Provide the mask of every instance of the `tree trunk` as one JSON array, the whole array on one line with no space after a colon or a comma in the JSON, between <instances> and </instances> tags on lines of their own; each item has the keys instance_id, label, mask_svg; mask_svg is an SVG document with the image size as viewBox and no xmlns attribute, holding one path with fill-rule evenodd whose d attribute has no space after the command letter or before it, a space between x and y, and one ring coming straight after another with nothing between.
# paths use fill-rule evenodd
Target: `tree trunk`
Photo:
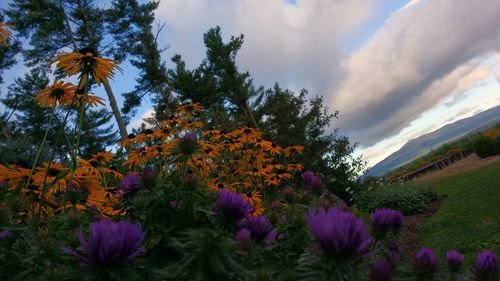
<instances>
[{"instance_id":1,"label":"tree trunk","mask_svg":"<svg viewBox=\"0 0 500 281\"><path fill-rule=\"evenodd\" d=\"M127 138L128 134L126 128L125 123L122 116L111 88L107 79L106 78L103 82L105 90L109 100L112 111L119 129L120 135L122 139ZM76 43L70 23L61 3L61 8L63 12L65 22L67 26L68 34L69 38L76 50L74 51L78 51ZM84 13L84 18L86 22L84 24L85 30L87 34L91 46L97 51L96 47L96 43L88 27L87 23L88 19ZM83 10L80 0L78 3Z\"/></svg>"},{"instance_id":2,"label":"tree trunk","mask_svg":"<svg viewBox=\"0 0 500 281\"><path fill-rule=\"evenodd\" d=\"M110 104L112 111L117 123L119 130L121 138L123 139L127 138L128 135L125 123L122 117L115 98L111 88L107 79L106 77L103 82Z\"/></svg>"}]
</instances>

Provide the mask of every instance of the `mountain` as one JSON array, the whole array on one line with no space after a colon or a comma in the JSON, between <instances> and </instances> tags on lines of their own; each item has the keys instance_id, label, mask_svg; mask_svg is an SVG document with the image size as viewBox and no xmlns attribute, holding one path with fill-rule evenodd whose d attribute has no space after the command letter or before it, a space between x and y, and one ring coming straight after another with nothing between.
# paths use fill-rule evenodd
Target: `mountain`
<instances>
[{"instance_id":1,"label":"mountain","mask_svg":"<svg viewBox=\"0 0 500 281\"><path fill-rule=\"evenodd\" d=\"M436 148L443 144L457 139L471 133L475 133L489 128L500 122L500 105L477 114L471 117L459 120L453 123L444 126L437 130L408 141L402 148L389 156L371 168L365 176L381 176L390 171L413 160L418 157L423 155L431 150Z\"/></svg>"}]
</instances>

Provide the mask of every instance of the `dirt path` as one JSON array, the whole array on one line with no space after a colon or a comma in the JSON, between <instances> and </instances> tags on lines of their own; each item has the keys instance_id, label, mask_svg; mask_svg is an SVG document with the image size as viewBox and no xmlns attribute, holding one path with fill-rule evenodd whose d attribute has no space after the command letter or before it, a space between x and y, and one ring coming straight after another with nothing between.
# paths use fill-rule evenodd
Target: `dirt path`
<instances>
[{"instance_id":1,"label":"dirt path","mask_svg":"<svg viewBox=\"0 0 500 281\"><path fill-rule=\"evenodd\" d=\"M497 155L485 158L479 158L474 152L472 154L462 159L451 164L443 169L426 173L414 179L414 180L418 182L426 181L432 181L458 174L468 171L474 170L500 160L500 155Z\"/></svg>"},{"instance_id":2,"label":"dirt path","mask_svg":"<svg viewBox=\"0 0 500 281\"><path fill-rule=\"evenodd\" d=\"M408 257L413 257L416 252L423 246L419 243L418 235L424 222L432 216L440 208L441 201L436 201L429 204L428 209L425 213L416 215L408 216L404 217L404 222L400 232L402 241L402 245L404 245L403 251Z\"/></svg>"}]
</instances>

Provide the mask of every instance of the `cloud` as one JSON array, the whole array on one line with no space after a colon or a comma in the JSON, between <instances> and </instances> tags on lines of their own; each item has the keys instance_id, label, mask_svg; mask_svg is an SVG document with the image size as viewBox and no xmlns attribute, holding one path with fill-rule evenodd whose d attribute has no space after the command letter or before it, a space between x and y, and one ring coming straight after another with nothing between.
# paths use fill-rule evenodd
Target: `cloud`
<instances>
[{"instance_id":1,"label":"cloud","mask_svg":"<svg viewBox=\"0 0 500 281\"><path fill-rule=\"evenodd\" d=\"M338 43L339 37L349 34L369 20L374 10L382 1L346 0L331 1L327 0L306 0L296 1L293 5L284 0L162 0L156 14L157 18L167 22L165 38L171 46L168 56L178 53L182 55L190 68L198 65L204 56L202 36L210 27L220 25L224 36L244 34L245 42L238 56L238 63L242 71L250 71L256 83L270 87L275 81L287 87L307 88L316 93L326 94L325 90L340 79L342 68L340 64L344 55Z\"/></svg>"},{"instance_id":2,"label":"cloud","mask_svg":"<svg viewBox=\"0 0 500 281\"><path fill-rule=\"evenodd\" d=\"M332 87L331 91L336 93L329 98L330 108L340 108L341 116L337 125L350 136L364 146L370 146L387 137L398 133L424 112L446 98L458 94L487 76L492 69L477 69L479 64L489 52L497 51L500 41L500 2L495 0L480 2L469 0L439 0L429 1L423 0L413 2L392 15L384 24L360 50L350 56L345 62L346 75L339 87Z\"/></svg>"},{"instance_id":3,"label":"cloud","mask_svg":"<svg viewBox=\"0 0 500 281\"><path fill-rule=\"evenodd\" d=\"M153 108L146 110L140 117L133 119L127 127L127 129L129 132L133 130L131 129L140 129L142 124L143 122L144 124L144 119L153 117L154 113L155 112Z\"/></svg>"}]
</instances>

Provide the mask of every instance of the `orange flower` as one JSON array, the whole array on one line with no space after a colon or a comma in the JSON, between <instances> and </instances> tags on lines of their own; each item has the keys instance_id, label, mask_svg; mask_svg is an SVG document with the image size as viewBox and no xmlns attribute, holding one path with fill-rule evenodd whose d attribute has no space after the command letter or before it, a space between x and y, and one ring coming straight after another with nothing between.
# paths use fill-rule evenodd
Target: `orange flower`
<instances>
[{"instance_id":1,"label":"orange flower","mask_svg":"<svg viewBox=\"0 0 500 281\"><path fill-rule=\"evenodd\" d=\"M2 165L0 165L0 181L7 181L9 188L15 188L19 183L28 178L31 173L31 169L26 169L19 166L13 165L9 165L9 167L6 167Z\"/></svg>"},{"instance_id":2,"label":"orange flower","mask_svg":"<svg viewBox=\"0 0 500 281\"><path fill-rule=\"evenodd\" d=\"M91 106L97 106L97 104L105 105L104 100L103 98L94 95L90 95L87 93L75 93L75 104L79 107L82 101ZM79 92L78 90L75 92Z\"/></svg>"},{"instance_id":3,"label":"orange flower","mask_svg":"<svg viewBox=\"0 0 500 281\"><path fill-rule=\"evenodd\" d=\"M11 28L11 29L15 28L11 25L6 24L2 22L0 22L0 44L4 45L7 49L8 45L9 47L8 42L11 38L12 33L6 28Z\"/></svg>"},{"instance_id":4,"label":"orange flower","mask_svg":"<svg viewBox=\"0 0 500 281\"><path fill-rule=\"evenodd\" d=\"M291 146L286 148L283 150L285 155L285 156L289 157L295 155L303 153L304 147L297 145L294 146Z\"/></svg>"},{"instance_id":5,"label":"orange flower","mask_svg":"<svg viewBox=\"0 0 500 281\"><path fill-rule=\"evenodd\" d=\"M203 112L203 108L200 103L196 103L188 102L188 103L178 106L176 111L180 114L185 114L189 116L192 116L199 112Z\"/></svg>"},{"instance_id":6,"label":"orange flower","mask_svg":"<svg viewBox=\"0 0 500 281\"><path fill-rule=\"evenodd\" d=\"M265 183L268 185L275 185L275 186L279 185L281 181L281 177L277 174L271 174L267 176L266 175Z\"/></svg>"},{"instance_id":7,"label":"orange flower","mask_svg":"<svg viewBox=\"0 0 500 281\"><path fill-rule=\"evenodd\" d=\"M57 63L57 67L67 74L74 75L80 73L80 77L83 79L82 84L83 86L87 83L89 78L88 75L92 75L96 83L100 86L102 82L114 77L114 70L115 68L121 72L123 70L117 65L118 61L110 59L98 57L94 49L88 48L84 48L78 53L67 53L59 55L55 60Z\"/></svg>"},{"instance_id":8,"label":"orange flower","mask_svg":"<svg viewBox=\"0 0 500 281\"><path fill-rule=\"evenodd\" d=\"M127 138L123 139L120 143L120 144L122 147L126 147L127 145L136 143L137 142L136 135L131 133L131 134L128 135Z\"/></svg>"},{"instance_id":9,"label":"orange flower","mask_svg":"<svg viewBox=\"0 0 500 281\"><path fill-rule=\"evenodd\" d=\"M254 206L261 206L262 204L262 200L261 195L259 191L252 191L254 192L249 192L244 195L243 198Z\"/></svg>"},{"instance_id":10,"label":"orange flower","mask_svg":"<svg viewBox=\"0 0 500 281\"><path fill-rule=\"evenodd\" d=\"M105 151L103 152L99 152L95 154L91 157L91 160L93 160L99 163L104 164L108 163L112 160L113 156L113 153Z\"/></svg>"},{"instance_id":11,"label":"orange flower","mask_svg":"<svg viewBox=\"0 0 500 281\"><path fill-rule=\"evenodd\" d=\"M291 172L294 171L302 171L304 167L303 166L302 164L287 164L287 171Z\"/></svg>"},{"instance_id":12,"label":"orange flower","mask_svg":"<svg viewBox=\"0 0 500 281\"><path fill-rule=\"evenodd\" d=\"M57 103L61 106L70 104L74 102L74 92L77 88L72 83L61 81L54 81L53 85L41 90L39 94L34 98L41 106L54 107Z\"/></svg>"}]
</instances>

